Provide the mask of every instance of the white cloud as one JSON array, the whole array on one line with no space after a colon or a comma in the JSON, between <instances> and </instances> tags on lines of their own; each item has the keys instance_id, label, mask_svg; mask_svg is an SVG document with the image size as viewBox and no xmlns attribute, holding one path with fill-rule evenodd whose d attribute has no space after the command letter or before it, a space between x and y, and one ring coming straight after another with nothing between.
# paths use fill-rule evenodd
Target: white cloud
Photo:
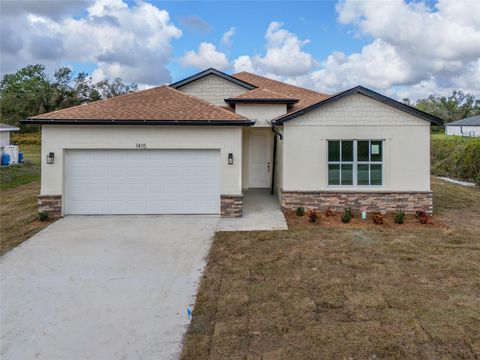
<instances>
[{"instance_id":1,"label":"white cloud","mask_svg":"<svg viewBox=\"0 0 480 360\"><path fill-rule=\"evenodd\" d=\"M216 47L212 43L202 42L199 46L197 51L189 51L182 57L181 61L184 66L192 66L199 69L203 69L211 67L215 68L219 70L224 70L229 67L229 62L226 55L224 53L217 51Z\"/></svg>"},{"instance_id":2,"label":"white cloud","mask_svg":"<svg viewBox=\"0 0 480 360\"><path fill-rule=\"evenodd\" d=\"M266 34L266 54L262 56L243 55L234 60L235 71L248 71L274 77L293 84L314 88L320 91L332 93L358 85L363 85L399 98L408 97L413 99L426 96L433 93L446 94L454 89L460 89L480 97L480 46L475 44L480 44L480 6L475 6L474 2L441 0L432 6L419 2L407 2L400 0L365 2L354 0L343 0L338 3L337 8L339 22L352 28L357 36L372 38L371 42L364 46L360 51L349 54L339 51L334 51L322 61L315 60L313 56L303 49L308 40L302 41L294 34L283 28L281 23L271 22Z\"/></svg>"},{"instance_id":3,"label":"white cloud","mask_svg":"<svg viewBox=\"0 0 480 360\"><path fill-rule=\"evenodd\" d=\"M334 92L340 89L346 89L360 84L378 89L386 89L393 85L408 82L411 76L411 70L408 65L399 55L394 47L380 39L378 39L364 47L360 53L355 53L348 56L341 52L336 52L330 55L322 65L322 69L312 72L311 77L314 83L315 87L328 92Z\"/></svg>"},{"instance_id":4,"label":"white cloud","mask_svg":"<svg viewBox=\"0 0 480 360\"><path fill-rule=\"evenodd\" d=\"M231 27L230 29L223 34L221 41L222 44L226 46L231 46L232 44L232 38L235 33L236 30L235 27Z\"/></svg>"},{"instance_id":5,"label":"white cloud","mask_svg":"<svg viewBox=\"0 0 480 360\"><path fill-rule=\"evenodd\" d=\"M473 2L440 0L432 8L421 2L407 2L400 0L384 2L360 2L352 0L340 1L337 7L339 21L344 24L353 26L359 35L373 37L374 41L364 47L360 53L351 55L343 62L326 60L317 76L317 86L321 86L320 81L324 73L335 74L336 79L326 86L336 87L351 84L357 79L378 89L394 93L399 88L397 93L400 98L408 94L409 88L413 97L432 92L444 93L456 88L480 95L480 73L479 69L480 46L474 44L480 44L480 7ZM376 71L370 71L360 64L366 60Z\"/></svg>"},{"instance_id":6,"label":"white cloud","mask_svg":"<svg viewBox=\"0 0 480 360\"><path fill-rule=\"evenodd\" d=\"M2 18L2 73L14 71L21 66L33 63L42 63L52 68L71 62L83 62L96 64L95 76L99 80L102 76L109 78L120 77L126 81L133 81L141 84L152 85L171 81L171 76L166 67L171 58L171 42L181 36L182 32L171 21L168 12L148 3L139 2L131 7L121 0L96 0L87 10L85 17L64 16L60 19L46 16L42 13L28 13L30 8L8 18L4 23ZM22 44L21 48L10 46L13 39ZM4 47L3 37L8 40ZM7 30L5 36L3 29Z\"/></svg>"},{"instance_id":7,"label":"white cloud","mask_svg":"<svg viewBox=\"0 0 480 360\"><path fill-rule=\"evenodd\" d=\"M314 68L316 63L312 55L302 50L305 45L309 43L309 40L301 40L294 34L282 28L283 24L279 22L271 22L267 30L265 37L267 41L267 48L266 53L263 57L258 55L251 57L245 54L235 60L234 65L236 71L247 71L247 68L261 74L267 74L275 76L297 76L302 75Z\"/></svg>"}]
</instances>

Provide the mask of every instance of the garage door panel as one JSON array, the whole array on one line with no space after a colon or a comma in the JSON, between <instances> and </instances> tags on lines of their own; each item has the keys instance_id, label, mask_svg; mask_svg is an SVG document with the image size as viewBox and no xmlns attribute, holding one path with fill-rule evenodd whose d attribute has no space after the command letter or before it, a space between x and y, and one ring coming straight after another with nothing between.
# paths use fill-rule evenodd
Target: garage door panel
<instances>
[{"instance_id":1,"label":"garage door panel","mask_svg":"<svg viewBox=\"0 0 480 360\"><path fill-rule=\"evenodd\" d=\"M65 196L66 214L185 214L194 213L219 214L219 150L73 150L66 153Z\"/></svg>"}]
</instances>

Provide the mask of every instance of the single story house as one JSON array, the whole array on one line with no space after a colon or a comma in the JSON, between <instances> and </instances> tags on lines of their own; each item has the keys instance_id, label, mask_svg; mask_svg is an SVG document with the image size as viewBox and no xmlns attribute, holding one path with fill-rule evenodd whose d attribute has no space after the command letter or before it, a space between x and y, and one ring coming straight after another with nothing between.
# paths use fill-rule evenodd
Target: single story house
<instances>
[{"instance_id":1,"label":"single story house","mask_svg":"<svg viewBox=\"0 0 480 360\"><path fill-rule=\"evenodd\" d=\"M56 216L72 214L220 214L225 217L242 216L242 194L252 188L263 188L277 195L283 209L294 209L299 206L322 209L329 208L341 211L346 208L370 211L393 211L399 209L412 213L419 208L432 212L432 195L430 187L430 125L441 123L438 118L360 86L332 95L328 95L246 72L229 75L214 69L209 69L175 83L32 117L22 123L42 125L42 166L39 208Z\"/></svg>"},{"instance_id":2,"label":"single story house","mask_svg":"<svg viewBox=\"0 0 480 360\"><path fill-rule=\"evenodd\" d=\"M473 137L480 137L480 115L471 117L459 120L445 124L445 131L446 135L466 136Z\"/></svg>"}]
</instances>

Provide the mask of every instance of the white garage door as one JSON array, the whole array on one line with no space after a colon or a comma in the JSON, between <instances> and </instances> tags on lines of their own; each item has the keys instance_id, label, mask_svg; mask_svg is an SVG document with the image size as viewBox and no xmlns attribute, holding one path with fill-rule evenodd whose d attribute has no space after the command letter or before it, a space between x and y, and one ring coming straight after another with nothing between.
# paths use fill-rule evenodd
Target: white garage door
<instances>
[{"instance_id":1,"label":"white garage door","mask_svg":"<svg viewBox=\"0 0 480 360\"><path fill-rule=\"evenodd\" d=\"M218 214L220 205L219 186L219 151L215 150L71 150L66 152L65 163L65 214Z\"/></svg>"}]
</instances>

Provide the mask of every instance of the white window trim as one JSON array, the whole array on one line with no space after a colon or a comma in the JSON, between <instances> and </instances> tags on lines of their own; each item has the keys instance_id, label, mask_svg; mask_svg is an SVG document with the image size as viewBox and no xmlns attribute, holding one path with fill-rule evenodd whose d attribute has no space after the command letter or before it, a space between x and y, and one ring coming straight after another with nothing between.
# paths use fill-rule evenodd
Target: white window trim
<instances>
[{"instance_id":1,"label":"white window trim","mask_svg":"<svg viewBox=\"0 0 480 360\"><path fill-rule=\"evenodd\" d=\"M385 139L380 139L370 138L368 139L327 139L326 143L327 151L326 150L327 163L326 180L327 188L338 189L383 189L385 182ZM359 164L372 165L382 165L382 185L358 185L357 168ZM336 165L340 165L340 171L339 178L341 184L341 165L352 165L352 169L353 185L333 185L329 184L329 164ZM357 161L357 153L358 141L369 141L369 161ZM353 141L353 161L341 161L342 157L342 148L341 141ZM340 161L328 161L329 151L329 141L340 141ZM382 144L382 161L371 161L371 141L380 141ZM370 168L368 174L370 184L370 175Z\"/></svg>"}]
</instances>

